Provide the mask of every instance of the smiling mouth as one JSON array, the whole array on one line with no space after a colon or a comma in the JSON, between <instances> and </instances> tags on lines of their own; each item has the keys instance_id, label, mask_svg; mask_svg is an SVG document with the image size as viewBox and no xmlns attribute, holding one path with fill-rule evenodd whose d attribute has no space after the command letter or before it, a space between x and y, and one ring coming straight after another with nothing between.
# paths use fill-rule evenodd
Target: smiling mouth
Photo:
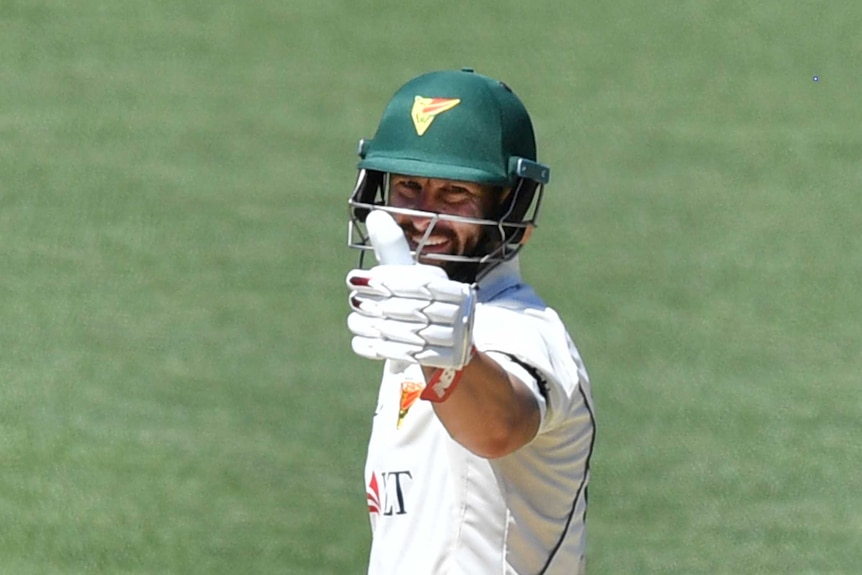
<instances>
[{"instance_id":1,"label":"smiling mouth","mask_svg":"<svg viewBox=\"0 0 862 575\"><path fill-rule=\"evenodd\" d=\"M445 237L431 237L426 240L422 247L423 251L435 252L439 251L449 244L449 239ZM419 248L422 236L419 236L410 238L409 242L414 250Z\"/></svg>"}]
</instances>

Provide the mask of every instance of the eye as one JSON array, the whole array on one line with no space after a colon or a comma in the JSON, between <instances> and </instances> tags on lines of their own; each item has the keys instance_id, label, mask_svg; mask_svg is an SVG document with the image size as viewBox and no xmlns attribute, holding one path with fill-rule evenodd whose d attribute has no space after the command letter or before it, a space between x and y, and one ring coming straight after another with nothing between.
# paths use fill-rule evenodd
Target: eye
<instances>
[{"instance_id":1,"label":"eye","mask_svg":"<svg viewBox=\"0 0 862 575\"><path fill-rule=\"evenodd\" d=\"M394 182L390 188L390 202L403 205L406 202L415 200L421 194L421 187L418 182L406 180Z\"/></svg>"},{"instance_id":2,"label":"eye","mask_svg":"<svg viewBox=\"0 0 862 575\"><path fill-rule=\"evenodd\" d=\"M444 203L454 205L463 203L471 200L473 196L469 191L463 188L451 188L441 195Z\"/></svg>"}]
</instances>

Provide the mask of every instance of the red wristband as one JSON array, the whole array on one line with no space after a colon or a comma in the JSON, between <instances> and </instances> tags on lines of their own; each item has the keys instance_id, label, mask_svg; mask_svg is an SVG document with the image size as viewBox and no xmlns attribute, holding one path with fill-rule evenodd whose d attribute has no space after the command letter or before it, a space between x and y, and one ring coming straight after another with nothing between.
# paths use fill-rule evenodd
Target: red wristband
<instances>
[{"instance_id":1,"label":"red wristband","mask_svg":"<svg viewBox=\"0 0 862 575\"><path fill-rule=\"evenodd\" d=\"M449 397L456 387L463 374L463 370L457 370L452 368L446 369L439 369L435 369L420 396L421 399L433 402L443 402Z\"/></svg>"},{"instance_id":2,"label":"red wristband","mask_svg":"<svg viewBox=\"0 0 862 575\"><path fill-rule=\"evenodd\" d=\"M445 401L452 393L457 386L463 374L463 368L459 369L451 368L446 369L438 368L433 372L420 396L421 399L437 403ZM468 358L468 364L476 352L475 347L471 347Z\"/></svg>"}]
</instances>

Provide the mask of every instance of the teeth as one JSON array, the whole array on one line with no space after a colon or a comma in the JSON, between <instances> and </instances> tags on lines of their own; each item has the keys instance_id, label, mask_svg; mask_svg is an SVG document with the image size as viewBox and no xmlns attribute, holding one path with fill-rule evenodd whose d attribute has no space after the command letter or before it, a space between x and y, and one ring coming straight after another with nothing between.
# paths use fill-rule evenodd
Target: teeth
<instances>
[{"instance_id":1,"label":"teeth","mask_svg":"<svg viewBox=\"0 0 862 575\"><path fill-rule=\"evenodd\" d=\"M440 245L446 242L446 238L439 238L435 239L431 237L425 244L426 247L431 247L435 246ZM416 245L419 245L421 242L421 237L413 240Z\"/></svg>"}]
</instances>

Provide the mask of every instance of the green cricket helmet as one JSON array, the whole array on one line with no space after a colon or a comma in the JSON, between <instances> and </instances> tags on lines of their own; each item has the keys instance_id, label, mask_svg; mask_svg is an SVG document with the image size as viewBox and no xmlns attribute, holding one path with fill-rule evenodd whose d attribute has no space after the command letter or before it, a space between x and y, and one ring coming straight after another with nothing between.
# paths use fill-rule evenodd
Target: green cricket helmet
<instances>
[{"instance_id":1,"label":"green cricket helmet","mask_svg":"<svg viewBox=\"0 0 862 575\"><path fill-rule=\"evenodd\" d=\"M526 241L535 225L544 185L549 181L549 168L537 162L535 137L529 114L520 99L504 83L466 69L459 71L442 71L427 73L411 80L399 89L388 103L373 139L360 141L357 183L349 201L350 210L349 245L365 253L372 249L364 225L367 214L373 209L431 218L424 240L429 238L437 221L446 220L481 224L486 233L475 253L460 255L422 254L424 239L420 242L412 256L448 262L443 264L452 279L473 282L499 263L514 257ZM390 174L472 182L494 186L503 198L495 212L478 219L389 207L388 183Z\"/></svg>"}]
</instances>

